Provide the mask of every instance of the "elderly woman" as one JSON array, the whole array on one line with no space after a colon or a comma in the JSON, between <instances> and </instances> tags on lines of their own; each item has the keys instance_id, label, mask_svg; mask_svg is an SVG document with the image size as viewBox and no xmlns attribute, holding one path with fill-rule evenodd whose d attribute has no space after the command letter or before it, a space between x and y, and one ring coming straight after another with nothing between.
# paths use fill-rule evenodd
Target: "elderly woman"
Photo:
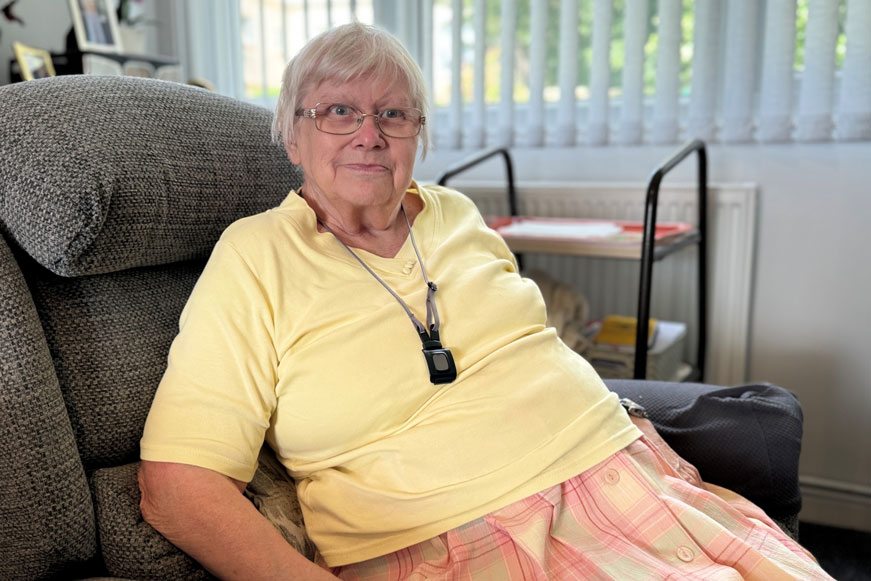
<instances>
[{"instance_id":1,"label":"elderly woman","mask_svg":"<svg viewBox=\"0 0 871 581\"><path fill-rule=\"evenodd\" d=\"M187 305L142 438L142 515L170 540L216 574L228 578L349 578L529 579L748 578L826 577L810 557L754 506L727 491L702 484L641 419L644 435L589 365L548 329L542 296L534 284L518 275L516 262L501 239L486 227L471 201L453 190L416 184L411 178L419 145L426 147L426 92L419 68L396 40L372 27L351 23L316 37L287 65L274 124L291 160L303 168L305 184L275 209L237 222L222 235ZM296 481L308 533L319 551L318 565L297 554L241 494L254 472L264 439Z\"/></svg>"}]
</instances>

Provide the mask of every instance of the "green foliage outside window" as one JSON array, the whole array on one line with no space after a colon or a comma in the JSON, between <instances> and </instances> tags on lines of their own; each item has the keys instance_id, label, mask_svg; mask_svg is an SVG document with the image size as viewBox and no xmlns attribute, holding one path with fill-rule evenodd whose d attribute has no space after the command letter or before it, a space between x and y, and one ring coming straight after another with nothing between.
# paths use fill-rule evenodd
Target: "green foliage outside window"
<instances>
[{"instance_id":1,"label":"green foliage outside window","mask_svg":"<svg viewBox=\"0 0 871 581\"><path fill-rule=\"evenodd\" d=\"M797 0L796 39L796 48L794 66L795 70L800 71L804 69L805 46L808 11L808 0ZM846 16L846 0L839 0L839 27L835 53L836 63L836 67L840 69L842 67L846 48L845 26Z\"/></svg>"},{"instance_id":2,"label":"green foliage outside window","mask_svg":"<svg viewBox=\"0 0 871 581\"><path fill-rule=\"evenodd\" d=\"M501 32L501 0L486 0L485 103L496 103L500 100ZM515 101L521 103L529 101L530 49L530 0L517 0L517 24L515 36L515 62L514 93ZM576 96L582 99L588 97L592 56L592 26L593 0L578 0L578 47ZM544 100L559 101L558 84L560 0L547 0L547 22ZM610 54L610 96L620 96L625 55L624 22L626 0L613 0ZM684 96L689 95L692 73L694 18L694 0L683 0L682 5L680 60L680 93ZM650 0L648 34L644 47L644 91L646 95L654 95L656 82L656 53L658 45L658 0ZM808 11L808 0L797 0L795 70L800 71L804 66L804 48ZM473 45L468 43L463 45L462 91L464 103L473 100ZM846 0L839 0L840 14L839 32L836 51L836 64L839 69L842 65L845 51L844 25L846 14ZM473 23L474 0L463 0L463 39L474 38ZM450 99L450 87L444 87L435 94L436 105L447 105ZM435 0L435 4L450 8L451 0ZM764 18L764 5L760 10L760 18ZM440 38L436 30L436 43Z\"/></svg>"}]
</instances>

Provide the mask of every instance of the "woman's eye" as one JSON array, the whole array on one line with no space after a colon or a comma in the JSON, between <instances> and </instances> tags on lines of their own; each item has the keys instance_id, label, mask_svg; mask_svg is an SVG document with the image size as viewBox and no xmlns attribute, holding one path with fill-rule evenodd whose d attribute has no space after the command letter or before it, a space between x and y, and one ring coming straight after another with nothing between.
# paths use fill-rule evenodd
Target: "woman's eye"
<instances>
[{"instance_id":1,"label":"woman's eye","mask_svg":"<svg viewBox=\"0 0 871 581\"><path fill-rule=\"evenodd\" d=\"M327 110L330 115L341 116L347 116L352 115L353 110L351 107L339 104L333 105Z\"/></svg>"},{"instance_id":2,"label":"woman's eye","mask_svg":"<svg viewBox=\"0 0 871 581\"><path fill-rule=\"evenodd\" d=\"M405 119L405 112L400 109L387 109L381 113L381 118L394 119Z\"/></svg>"}]
</instances>

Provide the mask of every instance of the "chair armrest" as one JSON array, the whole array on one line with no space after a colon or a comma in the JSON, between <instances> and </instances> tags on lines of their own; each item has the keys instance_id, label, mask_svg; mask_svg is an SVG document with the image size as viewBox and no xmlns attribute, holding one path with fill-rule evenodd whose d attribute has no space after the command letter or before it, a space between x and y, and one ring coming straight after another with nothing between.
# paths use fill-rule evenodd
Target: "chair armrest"
<instances>
[{"instance_id":1,"label":"chair armrest","mask_svg":"<svg viewBox=\"0 0 871 581\"><path fill-rule=\"evenodd\" d=\"M629 380L605 380L608 387L623 397L628 397L646 408L658 432L677 453L696 466L704 480L730 489L758 505L772 518L788 526L794 521L801 507L801 495L798 479L798 464L801 445L803 415L797 398L785 388L766 383L724 387L701 384Z\"/></svg>"}]
</instances>

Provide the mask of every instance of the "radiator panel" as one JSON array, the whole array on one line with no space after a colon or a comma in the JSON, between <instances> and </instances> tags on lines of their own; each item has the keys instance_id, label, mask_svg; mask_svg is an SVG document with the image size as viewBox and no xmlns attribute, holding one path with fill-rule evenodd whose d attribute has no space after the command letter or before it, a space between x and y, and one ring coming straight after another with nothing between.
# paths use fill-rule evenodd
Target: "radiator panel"
<instances>
[{"instance_id":1,"label":"radiator panel","mask_svg":"<svg viewBox=\"0 0 871 581\"><path fill-rule=\"evenodd\" d=\"M708 219L708 332L706 381L726 385L738 384L746 380L752 276L756 221L756 186L752 184L710 184L709 188ZM581 291L590 301L591 317L598 318L610 314L637 315L640 262L620 260L525 253L525 268L542 270ZM520 184L517 188L519 212L539 216L642 220L646 184ZM653 269L651 316L661 319L685 322L688 327L684 359L694 362L698 337L697 246L690 246L656 263ZM694 185L671 185L661 189L657 217L658 221L679 221L697 223L697 193ZM458 180L453 186L470 196L484 214L507 214L507 199L503 185L480 182L463 183Z\"/></svg>"}]
</instances>

